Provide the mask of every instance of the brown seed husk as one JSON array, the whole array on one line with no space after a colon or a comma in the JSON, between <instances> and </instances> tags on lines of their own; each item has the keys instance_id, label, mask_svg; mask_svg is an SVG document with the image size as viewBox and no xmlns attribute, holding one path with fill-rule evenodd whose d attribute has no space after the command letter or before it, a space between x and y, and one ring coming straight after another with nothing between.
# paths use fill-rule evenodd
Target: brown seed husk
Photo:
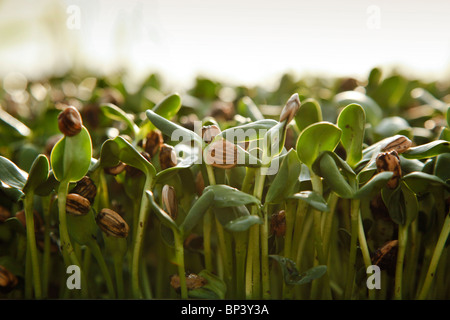
<instances>
[{"instance_id":1,"label":"brown seed husk","mask_svg":"<svg viewBox=\"0 0 450 320\"><path fill-rule=\"evenodd\" d=\"M134 178L139 176L143 174L143 172L137 168L134 167L130 165L126 164L124 168L127 174L127 176ZM139 153L148 161L151 162L151 158L149 154L147 152L143 151Z\"/></svg>"},{"instance_id":2,"label":"brown seed husk","mask_svg":"<svg viewBox=\"0 0 450 320\"><path fill-rule=\"evenodd\" d=\"M74 106L69 106L63 110L58 116L58 127L61 133L69 137L74 136L81 132L83 123L82 122L82 118L80 113Z\"/></svg>"},{"instance_id":3,"label":"brown seed husk","mask_svg":"<svg viewBox=\"0 0 450 320\"><path fill-rule=\"evenodd\" d=\"M160 150L159 156L160 166L162 170L176 166L177 162L176 154L174 149L171 145L163 144L160 149Z\"/></svg>"},{"instance_id":4,"label":"brown seed husk","mask_svg":"<svg viewBox=\"0 0 450 320\"><path fill-rule=\"evenodd\" d=\"M175 191L174 187L165 184L162 190L162 199L163 205L165 209L169 215L173 220L176 220L178 213L178 205Z\"/></svg>"},{"instance_id":5,"label":"brown seed husk","mask_svg":"<svg viewBox=\"0 0 450 320\"><path fill-rule=\"evenodd\" d=\"M110 167L104 168L104 172L107 174L116 176L117 175L121 173L125 170L126 166L126 164L122 162L120 162L117 166L113 167Z\"/></svg>"},{"instance_id":6,"label":"brown seed husk","mask_svg":"<svg viewBox=\"0 0 450 320\"><path fill-rule=\"evenodd\" d=\"M377 171L380 172L389 171L393 172L393 176L391 178L387 183L387 187L391 189L395 189L398 185L401 177L401 169L399 157L397 151L393 150L385 153L378 154L376 161Z\"/></svg>"},{"instance_id":7,"label":"brown seed husk","mask_svg":"<svg viewBox=\"0 0 450 320\"><path fill-rule=\"evenodd\" d=\"M196 176L195 182L196 192L198 196L201 196L205 187L204 182L203 176L201 172L202 171L199 171Z\"/></svg>"},{"instance_id":8,"label":"brown seed husk","mask_svg":"<svg viewBox=\"0 0 450 320\"><path fill-rule=\"evenodd\" d=\"M206 163L214 167L225 169L234 168L237 164L237 150L236 146L232 143L226 140L220 140L222 141L217 141L210 144L206 157Z\"/></svg>"},{"instance_id":9,"label":"brown seed husk","mask_svg":"<svg viewBox=\"0 0 450 320\"><path fill-rule=\"evenodd\" d=\"M18 280L16 276L7 269L4 266L0 265L0 292L6 294L10 292L17 286L18 282Z\"/></svg>"},{"instance_id":10,"label":"brown seed husk","mask_svg":"<svg viewBox=\"0 0 450 320\"><path fill-rule=\"evenodd\" d=\"M377 250L374 254L372 258L372 264L379 266L381 270L386 270L390 276L396 275L395 274L396 262L397 258L398 244L398 240L393 240L388 242L382 247Z\"/></svg>"},{"instance_id":11,"label":"brown seed husk","mask_svg":"<svg viewBox=\"0 0 450 320\"><path fill-rule=\"evenodd\" d=\"M281 112L279 122L284 122L282 121L287 120L286 124L287 123L290 123L293 119L295 115L300 107L301 103L300 102L299 95L295 92L289 99Z\"/></svg>"},{"instance_id":12,"label":"brown seed husk","mask_svg":"<svg viewBox=\"0 0 450 320\"><path fill-rule=\"evenodd\" d=\"M85 215L89 212L91 204L88 199L78 194L74 193L70 193L67 195L66 202L66 212L71 215L77 216L81 216Z\"/></svg>"},{"instance_id":13,"label":"brown seed husk","mask_svg":"<svg viewBox=\"0 0 450 320\"><path fill-rule=\"evenodd\" d=\"M96 219L97 224L103 232L110 236L118 238L127 238L129 231L129 227L125 220L116 212L107 208L103 208L97 216Z\"/></svg>"},{"instance_id":14,"label":"brown seed husk","mask_svg":"<svg viewBox=\"0 0 450 320\"><path fill-rule=\"evenodd\" d=\"M381 151L386 152L396 151L398 153L402 153L409 149L412 145L412 144L411 140L404 136L399 136L398 138L390 142L390 143L383 147Z\"/></svg>"},{"instance_id":15,"label":"brown seed husk","mask_svg":"<svg viewBox=\"0 0 450 320\"><path fill-rule=\"evenodd\" d=\"M186 279L186 285L188 290L194 290L202 287L206 285L208 281L204 278L196 274L192 273L185 275ZM181 288L179 275L176 274L171 277L170 284L178 293L180 292Z\"/></svg>"},{"instance_id":16,"label":"brown seed husk","mask_svg":"<svg viewBox=\"0 0 450 320\"><path fill-rule=\"evenodd\" d=\"M86 176L82 178L82 179L78 181L76 185L71 191L71 193L75 193L80 195L88 199L91 204L94 202L95 197L97 193L97 188L91 178L87 176Z\"/></svg>"},{"instance_id":17,"label":"brown seed husk","mask_svg":"<svg viewBox=\"0 0 450 320\"><path fill-rule=\"evenodd\" d=\"M201 130L201 132L202 138L205 143L210 143L217 135L221 133L221 130L215 125L211 125L209 126L203 126Z\"/></svg>"},{"instance_id":18,"label":"brown seed husk","mask_svg":"<svg viewBox=\"0 0 450 320\"><path fill-rule=\"evenodd\" d=\"M286 225L285 212L286 211L282 210L271 216L270 227L270 233L276 235L277 237L285 235L286 229Z\"/></svg>"},{"instance_id":19,"label":"brown seed husk","mask_svg":"<svg viewBox=\"0 0 450 320\"><path fill-rule=\"evenodd\" d=\"M156 130L151 130L147 135L143 146L144 150L148 153L150 157L152 157L158 153L160 149L162 144L164 143L163 138L163 137L160 131Z\"/></svg>"}]
</instances>

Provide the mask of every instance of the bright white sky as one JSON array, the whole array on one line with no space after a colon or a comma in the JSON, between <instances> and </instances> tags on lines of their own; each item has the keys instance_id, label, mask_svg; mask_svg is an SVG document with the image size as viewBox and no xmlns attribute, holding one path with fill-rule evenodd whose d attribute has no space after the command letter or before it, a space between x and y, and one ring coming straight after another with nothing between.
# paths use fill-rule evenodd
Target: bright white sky
<instances>
[{"instance_id":1,"label":"bright white sky","mask_svg":"<svg viewBox=\"0 0 450 320\"><path fill-rule=\"evenodd\" d=\"M149 72L160 71L168 84L185 85L198 74L210 76L237 84L264 84L276 80L281 73L291 71L301 76L306 74L366 76L373 66L388 67L399 66L413 75L438 79L450 79L450 1L376 0L339 1L327 0L304 1L286 0L231 0L223 1L201 0L77 0L5 0L0 3L0 76L15 70L29 76L43 73L49 74L58 68L64 69L76 63L101 72L109 72L123 67L138 79Z\"/></svg>"}]
</instances>

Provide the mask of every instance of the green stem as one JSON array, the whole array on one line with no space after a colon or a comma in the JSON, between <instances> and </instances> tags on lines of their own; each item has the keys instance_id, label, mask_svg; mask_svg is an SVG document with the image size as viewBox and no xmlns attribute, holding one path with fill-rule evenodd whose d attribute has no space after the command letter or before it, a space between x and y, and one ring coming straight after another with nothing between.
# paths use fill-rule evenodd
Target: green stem
<instances>
[{"instance_id":1,"label":"green stem","mask_svg":"<svg viewBox=\"0 0 450 320\"><path fill-rule=\"evenodd\" d=\"M239 300L245 299L245 263L246 253L248 234L247 232L236 232L235 235L235 239L236 261L236 290L237 296L235 297Z\"/></svg>"},{"instance_id":2,"label":"green stem","mask_svg":"<svg viewBox=\"0 0 450 320\"><path fill-rule=\"evenodd\" d=\"M50 226L50 212L51 200L50 196L46 196L48 197L43 198L42 205L43 203L43 211L45 228L44 233L44 248L42 264L42 291L43 297L48 297L48 291L50 268L51 249Z\"/></svg>"},{"instance_id":3,"label":"green stem","mask_svg":"<svg viewBox=\"0 0 450 320\"><path fill-rule=\"evenodd\" d=\"M141 262L141 269L140 269L143 286L143 290L144 298L147 299L151 299L154 297L153 296L150 284L151 284L149 279L147 267L146 269L146 263L144 259L142 259Z\"/></svg>"},{"instance_id":4,"label":"green stem","mask_svg":"<svg viewBox=\"0 0 450 320\"><path fill-rule=\"evenodd\" d=\"M182 238L178 231L177 230L173 230L175 245L176 260L177 262L179 278L180 278L181 299L187 299L188 297L187 287L186 280L185 272L184 255L184 250Z\"/></svg>"},{"instance_id":5,"label":"green stem","mask_svg":"<svg viewBox=\"0 0 450 320\"><path fill-rule=\"evenodd\" d=\"M420 292L417 299L421 300L426 299L430 288L434 278L436 269L445 246L445 244L450 233L450 214L447 214L445 221L436 245L433 254L424 283Z\"/></svg>"},{"instance_id":6,"label":"green stem","mask_svg":"<svg viewBox=\"0 0 450 320\"><path fill-rule=\"evenodd\" d=\"M214 171L213 167L212 167L208 165L206 165L207 174L208 174L209 185L215 185L216 183L214 172Z\"/></svg>"},{"instance_id":7,"label":"green stem","mask_svg":"<svg viewBox=\"0 0 450 320\"><path fill-rule=\"evenodd\" d=\"M69 184L69 182L64 180L60 182L58 190L58 215L59 219L60 241L60 245L66 268L71 264L80 267L81 275L82 291L87 294L87 283L86 278L84 273L81 269L81 265L77 257L71 242L70 237L68 232L66 214L66 201Z\"/></svg>"},{"instance_id":8,"label":"green stem","mask_svg":"<svg viewBox=\"0 0 450 320\"><path fill-rule=\"evenodd\" d=\"M29 252L31 261L33 281L34 287L35 298L41 300L42 296L41 277L39 265L38 254L36 245L35 230L33 208L33 199L34 195L31 191L25 196L24 203L24 208L26 219L26 228L28 243L27 251Z\"/></svg>"},{"instance_id":9,"label":"green stem","mask_svg":"<svg viewBox=\"0 0 450 320\"><path fill-rule=\"evenodd\" d=\"M164 280L168 277L166 264L167 258L167 251L165 245L160 237L156 238L157 244L157 255L158 257L156 271L156 289L155 294L157 299L162 299L165 293L164 289L166 284ZM159 225L159 219L155 222Z\"/></svg>"},{"instance_id":10,"label":"green stem","mask_svg":"<svg viewBox=\"0 0 450 320\"><path fill-rule=\"evenodd\" d=\"M293 233L295 221L295 201L287 200L285 207L285 216L286 230L284 238L284 257L288 258L292 260L292 249ZM291 285L287 285L283 280L283 298L287 299L291 299L292 297L294 287Z\"/></svg>"},{"instance_id":11,"label":"green stem","mask_svg":"<svg viewBox=\"0 0 450 320\"><path fill-rule=\"evenodd\" d=\"M306 216L309 209L309 205L303 200L298 200L298 204L297 209L295 221L295 227L293 232L294 236L292 250L291 255L295 260L297 266L300 267L301 259L303 254L303 250L310 230L311 230L312 220L310 214L306 220Z\"/></svg>"},{"instance_id":12,"label":"green stem","mask_svg":"<svg viewBox=\"0 0 450 320\"><path fill-rule=\"evenodd\" d=\"M344 293L344 299L348 300L352 298L353 289L354 283L354 279L356 271L355 268L357 248L358 227L358 223L360 200L355 199L351 199L351 210L350 214L351 226L351 235L350 250L348 266L347 272L346 285Z\"/></svg>"},{"instance_id":13,"label":"green stem","mask_svg":"<svg viewBox=\"0 0 450 320\"><path fill-rule=\"evenodd\" d=\"M208 272L213 272L213 263L211 245L212 220L213 215L210 209L209 209L204 216L203 221L203 240L205 268ZM209 185L215 185L216 183L213 167L206 165L206 169L208 177Z\"/></svg>"},{"instance_id":14,"label":"green stem","mask_svg":"<svg viewBox=\"0 0 450 320\"><path fill-rule=\"evenodd\" d=\"M31 254L30 250L27 250L26 253L25 275L25 287L24 291L25 299L32 299L32 278L33 278L31 262Z\"/></svg>"},{"instance_id":15,"label":"green stem","mask_svg":"<svg viewBox=\"0 0 450 320\"><path fill-rule=\"evenodd\" d=\"M270 299L270 275L268 247L268 216L266 212L264 212L264 224L260 226L261 253L261 267L262 289L262 299Z\"/></svg>"},{"instance_id":16,"label":"green stem","mask_svg":"<svg viewBox=\"0 0 450 320\"><path fill-rule=\"evenodd\" d=\"M83 262L83 267L82 269L87 280L89 277L90 270L92 259L91 249L87 247L87 245L84 251ZM87 297L86 295L85 297Z\"/></svg>"},{"instance_id":17,"label":"green stem","mask_svg":"<svg viewBox=\"0 0 450 320\"><path fill-rule=\"evenodd\" d=\"M139 275L140 260L141 256L142 248L142 244L144 240L145 227L146 225L149 212L148 207L148 200L146 195L146 191L150 189L152 181L153 180L146 175L146 177L141 199L139 214L139 220L136 226L136 233L134 238L131 270L132 284L132 290L134 298L142 298L142 293L140 288Z\"/></svg>"},{"instance_id":18,"label":"green stem","mask_svg":"<svg viewBox=\"0 0 450 320\"><path fill-rule=\"evenodd\" d=\"M252 182L253 182L255 174L255 169L253 168L246 168L246 173L242 186L242 191L246 193L250 193L251 191Z\"/></svg>"},{"instance_id":19,"label":"green stem","mask_svg":"<svg viewBox=\"0 0 450 320\"><path fill-rule=\"evenodd\" d=\"M290 259L292 258L291 254L293 253L291 251L293 238L293 233L295 221L295 217L294 213L295 211L295 202L293 201L287 200L286 203L285 210L285 214L286 230L284 238L284 255L285 257Z\"/></svg>"},{"instance_id":20,"label":"green stem","mask_svg":"<svg viewBox=\"0 0 450 320\"><path fill-rule=\"evenodd\" d=\"M363 258L366 268L373 264L372 263L369 248L367 242L363 225L361 215L360 213L358 216L358 238L359 244L363 257Z\"/></svg>"},{"instance_id":21,"label":"green stem","mask_svg":"<svg viewBox=\"0 0 450 320\"><path fill-rule=\"evenodd\" d=\"M268 247L268 219L266 209L266 207L264 207L262 212L264 221L262 226L260 226L259 235L254 239L257 245L259 237L260 243L260 259L258 253L258 259L253 261L258 264L260 260L260 266L254 267L254 274L257 278L256 285L257 292L259 292L259 287L260 285L258 280L260 279L262 286L262 299L270 299L270 275ZM260 169L258 168L255 173L255 183L254 196L260 200L262 200L265 179L266 175L262 174ZM254 214L257 214L258 209L254 206L252 209ZM257 250L259 252L258 247Z\"/></svg>"},{"instance_id":22,"label":"green stem","mask_svg":"<svg viewBox=\"0 0 450 320\"><path fill-rule=\"evenodd\" d=\"M122 257L119 255L114 255L114 270L116 279L117 291L117 296L120 300L125 298L125 291L123 281L123 268Z\"/></svg>"},{"instance_id":23,"label":"green stem","mask_svg":"<svg viewBox=\"0 0 450 320\"><path fill-rule=\"evenodd\" d=\"M368 267L372 265L372 263L369 248L367 242L363 225L362 221L361 212L358 216L358 236L359 244L363 257L366 269L366 271ZM374 301L375 297L375 291L373 290L368 290L369 294L369 299Z\"/></svg>"},{"instance_id":24,"label":"green stem","mask_svg":"<svg viewBox=\"0 0 450 320\"><path fill-rule=\"evenodd\" d=\"M260 229L258 225L251 227L255 230L252 235L251 244L250 244L253 248L253 255L252 262L253 264L252 269L253 295L252 299L256 299L256 300L260 299L261 293L261 268L260 245Z\"/></svg>"},{"instance_id":25,"label":"green stem","mask_svg":"<svg viewBox=\"0 0 450 320\"><path fill-rule=\"evenodd\" d=\"M91 241L88 245L89 248L93 255L96 259L105 280L108 290L111 299L114 299L116 296L114 287L112 279L109 271L97 242L93 241Z\"/></svg>"},{"instance_id":26,"label":"green stem","mask_svg":"<svg viewBox=\"0 0 450 320\"><path fill-rule=\"evenodd\" d=\"M250 227L248 236L249 238L248 243L246 264L245 281L245 296L247 300L249 300L253 298L253 290L254 292L253 283L253 259L254 243L253 238L254 240L254 234L256 226L251 226L253 227Z\"/></svg>"},{"instance_id":27,"label":"green stem","mask_svg":"<svg viewBox=\"0 0 450 320\"><path fill-rule=\"evenodd\" d=\"M210 272L213 272L212 251L211 250L211 232L212 224L211 220L212 218L212 214L210 210L208 210L204 216L203 221L203 241L204 253L205 269Z\"/></svg>"},{"instance_id":28,"label":"green stem","mask_svg":"<svg viewBox=\"0 0 450 320\"><path fill-rule=\"evenodd\" d=\"M323 234L323 238L324 256L328 261L330 245L331 231L333 223L333 219L335 214L335 209L339 198L337 194L333 192L331 192L331 193L328 200L328 205L330 209L330 212L327 212L326 215Z\"/></svg>"},{"instance_id":29,"label":"green stem","mask_svg":"<svg viewBox=\"0 0 450 320\"><path fill-rule=\"evenodd\" d=\"M395 278L394 300L402 300L402 290L403 272L404 260L406 248L408 232L408 225L399 225L398 238L398 247L397 258Z\"/></svg>"},{"instance_id":30,"label":"green stem","mask_svg":"<svg viewBox=\"0 0 450 320\"><path fill-rule=\"evenodd\" d=\"M220 253L222 257L222 264L224 268L224 274L225 282L230 291L232 291L232 272L233 268L232 259L229 251L229 244L226 240L223 228L219 221L218 221L216 217L215 221L216 225L216 230L217 234Z\"/></svg>"},{"instance_id":31,"label":"green stem","mask_svg":"<svg viewBox=\"0 0 450 320\"><path fill-rule=\"evenodd\" d=\"M313 218L314 240L316 252L315 264L327 265L327 260L324 254L323 238L322 231L322 212L316 209L312 209ZM323 283L325 287L322 291L326 299L331 299L331 291L329 275L329 270L320 281L314 281L312 284L312 295L314 298L318 289L319 283ZM312 189L320 195L323 196L323 187L321 178L315 174L314 174L313 170L310 170L311 181L312 185Z\"/></svg>"}]
</instances>

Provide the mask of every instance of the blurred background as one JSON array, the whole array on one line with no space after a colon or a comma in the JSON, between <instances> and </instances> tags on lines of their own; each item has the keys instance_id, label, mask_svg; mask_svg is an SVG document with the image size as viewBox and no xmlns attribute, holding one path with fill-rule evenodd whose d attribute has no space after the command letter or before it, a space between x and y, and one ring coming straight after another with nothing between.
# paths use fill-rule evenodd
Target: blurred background
<instances>
[{"instance_id":1,"label":"blurred background","mask_svg":"<svg viewBox=\"0 0 450 320\"><path fill-rule=\"evenodd\" d=\"M130 83L139 83L151 73L158 72L172 89L189 87L198 75L221 80L234 85L275 85L282 74L289 72L300 77L309 75L367 77L372 67L381 67L385 70L395 69L404 74L431 80L449 80L450 74L450 2L434 0L424 1L399 0L395 1L380 0L342 1L249 0L245 1L163 0L1 0L0 5L0 78L21 74L28 79L37 80L74 72L89 73L103 76L121 72Z\"/></svg>"}]
</instances>

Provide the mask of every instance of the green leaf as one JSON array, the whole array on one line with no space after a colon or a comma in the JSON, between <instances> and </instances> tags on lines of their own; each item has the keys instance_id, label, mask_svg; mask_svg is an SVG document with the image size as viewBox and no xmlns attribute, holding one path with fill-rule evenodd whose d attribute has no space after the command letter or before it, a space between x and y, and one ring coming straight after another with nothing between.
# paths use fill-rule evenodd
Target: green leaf
<instances>
[{"instance_id":1,"label":"green leaf","mask_svg":"<svg viewBox=\"0 0 450 320\"><path fill-rule=\"evenodd\" d=\"M386 172L381 172L377 174L376 174L355 193L354 198L359 199L367 198L371 198L375 196L386 184L389 181L393 174L393 172L385 171Z\"/></svg>"},{"instance_id":2,"label":"green leaf","mask_svg":"<svg viewBox=\"0 0 450 320\"><path fill-rule=\"evenodd\" d=\"M230 232L240 232L248 230L250 227L256 224L263 224L263 220L259 216L253 215L249 215L247 216L243 216L231 221L225 225L225 229Z\"/></svg>"},{"instance_id":3,"label":"green leaf","mask_svg":"<svg viewBox=\"0 0 450 320\"><path fill-rule=\"evenodd\" d=\"M17 166L10 160L0 155L0 181L9 186L16 189L22 190L26 183L28 178L28 174Z\"/></svg>"},{"instance_id":4,"label":"green leaf","mask_svg":"<svg viewBox=\"0 0 450 320\"><path fill-rule=\"evenodd\" d=\"M286 126L285 122L279 122L268 131L264 136L262 148L263 154L262 164L269 164L277 156L281 153L284 147L286 130Z\"/></svg>"},{"instance_id":5,"label":"green leaf","mask_svg":"<svg viewBox=\"0 0 450 320\"><path fill-rule=\"evenodd\" d=\"M93 210L91 209L86 215L80 216L74 216L67 213L67 226L70 237L74 240L81 245L90 245L96 238L96 236L98 229L95 219Z\"/></svg>"},{"instance_id":6,"label":"green leaf","mask_svg":"<svg viewBox=\"0 0 450 320\"><path fill-rule=\"evenodd\" d=\"M218 184L219 185L211 185L205 188L204 191L205 192L212 190L214 194L214 205L217 207L230 207L251 204L256 204L260 205L260 200L253 196L239 190L226 185L222 185Z\"/></svg>"},{"instance_id":7,"label":"green leaf","mask_svg":"<svg viewBox=\"0 0 450 320\"><path fill-rule=\"evenodd\" d=\"M151 110L147 110L146 114L150 121L164 134L169 137L173 141L180 141L180 140L185 142L190 141L196 141L200 146L204 144L201 137L192 131L170 121L159 115Z\"/></svg>"},{"instance_id":8,"label":"green leaf","mask_svg":"<svg viewBox=\"0 0 450 320\"><path fill-rule=\"evenodd\" d=\"M51 153L51 164L55 178L59 181L64 181L74 182L78 181L85 176L91 164L92 150L92 145L91 138L87 130L83 125L81 132L75 136L69 137L65 136L56 143Z\"/></svg>"},{"instance_id":9,"label":"green leaf","mask_svg":"<svg viewBox=\"0 0 450 320\"><path fill-rule=\"evenodd\" d=\"M403 184L401 186L405 203L406 218L406 222L404 222L408 225L417 218L419 210L419 206L417 196L407 185Z\"/></svg>"},{"instance_id":10,"label":"green leaf","mask_svg":"<svg viewBox=\"0 0 450 320\"><path fill-rule=\"evenodd\" d=\"M179 95L177 94L172 94L165 97L165 98L152 108L152 111L161 116L167 119L171 119L178 112L181 107L181 99Z\"/></svg>"},{"instance_id":11,"label":"green leaf","mask_svg":"<svg viewBox=\"0 0 450 320\"><path fill-rule=\"evenodd\" d=\"M194 147L190 147L192 146L182 143L178 143L174 148L175 153L177 156L177 162L176 166L165 169L157 173L155 183L161 183L167 179L168 179L174 174L178 171L182 169L189 168L194 164L198 163L199 158L200 148Z\"/></svg>"},{"instance_id":12,"label":"green leaf","mask_svg":"<svg viewBox=\"0 0 450 320\"><path fill-rule=\"evenodd\" d=\"M1 181L0 182L0 196L2 196L2 193L9 199L14 202L17 202L25 196L21 189L11 187L5 184Z\"/></svg>"},{"instance_id":13,"label":"green leaf","mask_svg":"<svg viewBox=\"0 0 450 320\"><path fill-rule=\"evenodd\" d=\"M289 197L289 198L294 199L299 199L304 201L310 205L312 207L322 212L329 212L330 210L327 203L323 197L319 194L317 192L311 191L302 191L297 193L296 193Z\"/></svg>"},{"instance_id":14,"label":"green leaf","mask_svg":"<svg viewBox=\"0 0 450 320\"><path fill-rule=\"evenodd\" d=\"M12 132L13 132L17 135L24 137L28 137L30 135L31 131L27 126L17 119L15 118L5 111L0 107L0 124L5 126L6 127Z\"/></svg>"},{"instance_id":15,"label":"green leaf","mask_svg":"<svg viewBox=\"0 0 450 320\"><path fill-rule=\"evenodd\" d=\"M264 119L260 120L246 124L233 127L225 130L216 136L215 140L222 137L231 142L237 144L255 140L263 138L267 131L279 123L278 121L271 119Z\"/></svg>"},{"instance_id":16,"label":"green leaf","mask_svg":"<svg viewBox=\"0 0 450 320\"><path fill-rule=\"evenodd\" d=\"M295 121L296 125L300 132L310 125L322 121L322 113L321 108L319 104L315 99L309 98L302 102L300 107L295 116Z\"/></svg>"},{"instance_id":17,"label":"green leaf","mask_svg":"<svg viewBox=\"0 0 450 320\"><path fill-rule=\"evenodd\" d=\"M163 210L157 205L154 199L153 194L151 191L147 190L146 193L148 199L151 207L152 207L153 211L157 216L162 224L171 229L175 232L181 232L178 230L180 230L177 225L171 217Z\"/></svg>"},{"instance_id":18,"label":"green leaf","mask_svg":"<svg viewBox=\"0 0 450 320\"><path fill-rule=\"evenodd\" d=\"M320 278L325 274L327 270L327 266L323 265L319 265L312 268L300 274L296 266L295 262L287 258L277 255L269 255L269 257L277 261L281 267L284 278L285 283L289 285L301 285L309 283L316 279Z\"/></svg>"},{"instance_id":19,"label":"green leaf","mask_svg":"<svg viewBox=\"0 0 450 320\"><path fill-rule=\"evenodd\" d=\"M107 104L101 104L100 107L104 114L109 118L118 121L122 121L127 124L127 126L133 137L136 135L139 130L139 127L131 120L129 115L128 115L120 108L115 105L110 103L105 103Z\"/></svg>"},{"instance_id":20,"label":"green leaf","mask_svg":"<svg viewBox=\"0 0 450 320\"><path fill-rule=\"evenodd\" d=\"M46 181L38 186L35 191L35 194L39 196L48 196L54 189L55 191L59 182L56 179L54 175L52 170L50 170L49 175Z\"/></svg>"},{"instance_id":21,"label":"green leaf","mask_svg":"<svg viewBox=\"0 0 450 320\"><path fill-rule=\"evenodd\" d=\"M245 205L240 205L242 206L230 207L219 208L217 207L213 207L212 210L216 218L222 225L222 226L226 226L229 222L244 216L248 216L251 214L250 213Z\"/></svg>"},{"instance_id":22,"label":"green leaf","mask_svg":"<svg viewBox=\"0 0 450 320\"><path fill-rule=\"evenodd\" d=\"M214 191L205 189L202 194L192 206L181 225L180 224L180 229L184 235L187 235L199 222L202 218L206 212L212 205L214 201Z\"/></svg>"},{"instance_id":23,"label":"green leaf","mask_svg":"<svg viewBox=\"0 0 450 320\"><path fill-rule=\"evenodd\" d=\"M94 171L100 167L102 168L109 167L113 167L119 164L119 162L123 162L140 170L147 176L152 178L155 177L156 173L155 169L151 163L140 154L140 152L121 136L117 136L116 138L105 141L102 146L101 151L100 158L95 165L91 167L91 171Z\"/></svg>"},{"instance_id":24,"label":"green leaf","mask_svg":"<svg viewBox=\"0 0 450 320\"><path fill-rule=\"evenodd\" d=\"M344 161L338 156L332 152L326 152L320 153L320 155L314 163L312 167L313 171L318 175L324 178L324 181L335 193L344 198L352 198L356 191L356 176L353 171L345 161Z\"/></svg>"},{"instance_id":25,"label":"green leaf","mask_svg":"<svg viewBox=\"0 0 450 320\"><path fill-rule=\"evenodd\" d=\"M293 189L296 184L301 173L301 165L299 160L297 154L294 149L292 149L284 156L279 169L274 179L270 185L266 195L265 202L268 203L277 203L281 201L286 198L293 193Z\"/></svg>"},{"instance_id":26,"label":"green leaf","mask_svg":"<svg viewBox=\"0 0 450 320\"><path fill-rule=\"evenodd\" d=\"M437 176L429 174L422 172L412 172L412 173L405 175L402 179L408 186L411 190L417 194L421 194L426 193L432 191L433 186L434 187L444 188L450 191L450 185ZM448 166L447 169L448 171Z\"/></svg>"},{"instance_id":27,"label":"green leaf","mask_svg":"<svg viewBox=\"0 0 450 320\"><path fill-rule=\"evenodd\" d=\"M107 139L102 145L99 158L95 165L89 170L94 171L99 168L105 168L117 166L120 162L119 158L118 157L118 151L119 147L117 143L113 140L111 139Z\"/></svg>"},{"instance_id":28,"label":"green leaf","mask_svg":"<svg viewBox=\"0 0 450 320\"><path fill-rule=\"evenodd\" d=\"M329 122L320 122L311 125L304 129L300 135L297 142L296 148L300 161L307 165L310 169L316 159L322 151L333 151L339 143L342 132L340 128Z\"/></svg>"},{"instance_id":29,"label":"green leaf","mask_svg":"<svg viewBox=\"0 0 450 320\"><path fill-rule=\"evenodd\" d=\"M434 172L437 177L444 181L449 181L450 179L450 169L449 171L450 165L450 153L445 153L440 155L436 158L436 162Z\"/></svg>"},{"instance_id":30,"label":"green leaf","mask_svg":"<svg viewBox=\"0 0 450 320\"><path fill-rule=\"evenodd\" d=\"M37 157L33 163L29 173L27 181L23 189L23 191L25 194L29 192L34 192L38 187L46 182L48 178L49 174L49 163L47 157L42 154Z\"/></svg>"},{"instance_id":31,"label":"green leaf","mask_svg":"<svg viewBox=\"0 0 450 320\"><path fill-rule=\"evenodd\" d=\"M114 142L118 144L118 155L119 160L136 168L153 177L155 176L156 172L152 164L148 161L127 141L123 137L119 136L114 138Z\"/></svg>"},{"instance_id":32,"label":"green leaf","mask_svg":"<svg viewBox=\"0 0 450 320\"><path fill-rule=\"evenodd\" d=\"M362 159L362 149L364 136L365 116L364 108L357 104L350 104L341 111L337 120L337 125L342 131L341 142L346 151L347 156L346 161L352 168Z\"/></svg>"},{"instance_id":33,"label":"green leaf","mask_svg":"<svg viewBox=\"0 0 450 320\"><path fill-rule=\"evenodd\" d=\"M387 188L383 188L381 194L384 202L388 210L389 215L394 222L401 225L407 225L417 217L418 211L418 206L417 199L415 193L411 190L402 182L396 189L392 190Z\"/></svg>"},{"instance_id":34,"label":"green leaf","mask_svg":"<svg viewBox=\"0 0 450 320\"><path fill-rule=\"evenodd\" d=\"M443 140L435 140L435 141L415 147L410 148L402 154L405 158L414 159L424 159L436 156L441 154L450 152L450 142Z\"/></svg>"},{"instance_id":35,"label":"green leaf","mask_svg":"<svg viewBox=\"0 0 450 320\"><path fill-rule=\"evenodd\" d=\"M439 138L437 139L448 141L450 141L450 129L446 127L443 127L439 135Z\"/></svg>"},{"instance_id":36,"label":"green leaf","mask_svg":"<svg viewBox=\"0 0 450 320\"><path fill-rule=\"evenodd\" d=\"M383 112L379 105L370 97L362 93L355 91L345 91L347 92L342 92L338 94L334 97L334 101L339 107L343 107L348 105L354 103L361 105L364 109L366 116L367 121L374 126L375 126L380 122L383 117Z\"/></svg>"}]
</instances>

